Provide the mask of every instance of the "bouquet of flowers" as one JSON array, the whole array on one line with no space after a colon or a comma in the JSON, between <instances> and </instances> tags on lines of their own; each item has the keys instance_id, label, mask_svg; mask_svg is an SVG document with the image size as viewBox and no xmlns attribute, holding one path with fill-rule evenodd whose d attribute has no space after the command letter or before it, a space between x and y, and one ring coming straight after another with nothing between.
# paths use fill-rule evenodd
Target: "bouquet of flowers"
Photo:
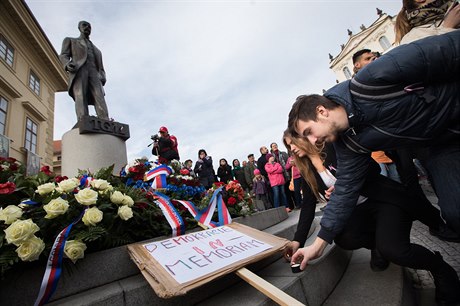
<instances>
[{"instance_id":1,"label":"bouquet of flowers","mask_svg":"<svg viewBox=\"0 0 460 306\"><path fill-rule=\"evenodd\" d=\"M74 262L84 257L84 253L105 249L168 234L170 229L160 209L155 205L153 196L144 190L127 186L121 182L119 178L112 176L113 167L105 168L93 174L81 172L77 178L70 178L55 176L44 166L38 175L28 177L24 175L24 166L12 159L1 159L0 164L0 268L1 274L20 263L47 258L52 249L55 238L65 228L73 224L64 247L64 254Z\"/></svg>"}]
</instances>

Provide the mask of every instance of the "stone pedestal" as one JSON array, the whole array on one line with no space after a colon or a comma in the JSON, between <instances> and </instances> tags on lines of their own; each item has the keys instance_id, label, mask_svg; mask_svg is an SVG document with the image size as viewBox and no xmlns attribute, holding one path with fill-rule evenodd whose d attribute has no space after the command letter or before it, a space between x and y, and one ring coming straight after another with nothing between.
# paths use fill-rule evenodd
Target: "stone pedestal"
<instances>
[{"instance_id":1,"label":"stone pedestal","mask_svg":"<svg viewBox=\"0 0 460 306\"><path fill-rule=\"evenodd\" d=\"M62 175L70 178L78 175L78 169L94 172L102 168L115 164L113 173L118 174L122 167L126 165L127 161L126 141L114 135L106 134L80 134L79 129L75 128L63 134L62 141Z\"/></svg>"}]
</instances>

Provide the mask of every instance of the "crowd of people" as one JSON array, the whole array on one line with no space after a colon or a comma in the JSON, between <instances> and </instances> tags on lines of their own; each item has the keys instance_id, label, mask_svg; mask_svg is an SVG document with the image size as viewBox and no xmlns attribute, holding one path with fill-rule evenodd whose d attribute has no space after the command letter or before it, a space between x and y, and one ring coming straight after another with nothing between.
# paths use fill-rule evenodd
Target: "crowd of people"
<instances>
[{"instance_id":1,"label":"crowd of people","mask_svg":"<svg viewBox=\"0 0 460 306\"><path fill-rule=\"evenodd\" d=\"M321 256L327 244L334 242L341 247L350 250L365 248L371 250L371 270L376 271L386 270L390 262L406 267L428 270L433 276L436 287L436 302L442 305L460 305L460 281L456 272L438 252L410 242L410 233L413 221L417 219L429 228L430 233L445 241L460 242L460 33L460 6L456 0L403 0L403 6L396 19L396 47L383 55L368 49L360 50L353 55L354 73L352 79L338 84L321 95L303 95L298 97L292 106L283 140L287 152L279 149L277 143L261 147L258 159L252 153L242 164L235 158L230 166L226 159L221 159L216 174L212 165L212 159L204 150L200 150L194 168L190 159L183 166L196 176L206 188L218 180L224 182L237 179L246 191L253 193L258 210L284 206L288 212L296 208L302 208L296 234L285 250L285 257L293 264L300 264L303 271L310 261ZM327 202L317 236L311 245L304 246L315 214L317 202ZM439 200L439 210L429 202L419 184L421 168L427 175Z\"/></svg>"}]
</instances>

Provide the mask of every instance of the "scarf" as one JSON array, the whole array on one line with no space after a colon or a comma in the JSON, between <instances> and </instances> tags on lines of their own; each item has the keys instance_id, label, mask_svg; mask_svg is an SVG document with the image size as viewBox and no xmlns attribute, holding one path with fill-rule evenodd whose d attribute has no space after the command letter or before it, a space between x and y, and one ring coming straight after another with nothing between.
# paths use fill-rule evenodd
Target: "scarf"
<instances>
[{"instance_id":1,"label":"scarf","mask_svg":"<svg viewBox=\"0 0 460 306\"><path fill-rule=\"evenodd\" d=\"M452 0L437 0L410 11L406 11L406 15L411 27L415 27L432 23L443 20L448 8L449 8L452 3Z\"/></svg>"}]
</instances>

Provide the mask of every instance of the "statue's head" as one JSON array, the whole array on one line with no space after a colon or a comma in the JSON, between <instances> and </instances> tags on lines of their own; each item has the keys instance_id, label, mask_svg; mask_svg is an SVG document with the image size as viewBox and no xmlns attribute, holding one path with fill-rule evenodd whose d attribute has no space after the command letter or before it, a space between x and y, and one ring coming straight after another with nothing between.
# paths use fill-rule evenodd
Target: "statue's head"
<instances>
[{"instance_id":1,"label":"statue's head","mask_svg":"<svg viewBox=\"0 0 460 306\"><path fill-rule=\"evenodd\" d=\"M78 28L81 33L87 36L89 36L91 33L91 24L89 22L85 21L80 21L78 24Z\"/></svg>"}]
</instances>

